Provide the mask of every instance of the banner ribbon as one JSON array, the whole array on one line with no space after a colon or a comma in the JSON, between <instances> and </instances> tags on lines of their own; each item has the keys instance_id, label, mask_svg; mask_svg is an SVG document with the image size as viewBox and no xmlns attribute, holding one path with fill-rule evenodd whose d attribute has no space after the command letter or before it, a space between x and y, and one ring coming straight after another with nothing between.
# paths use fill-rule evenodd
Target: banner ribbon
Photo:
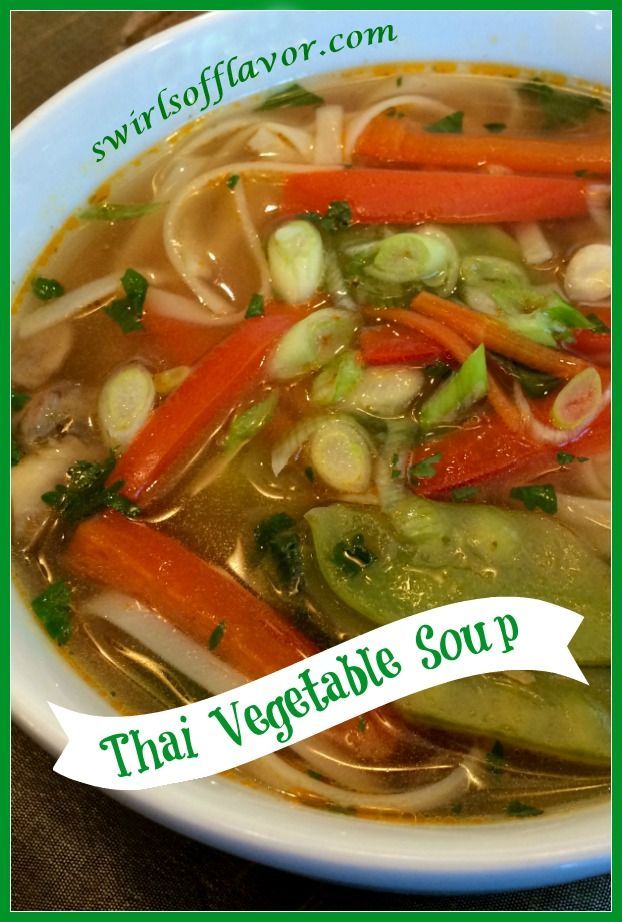
<instances>
[{"instance_id":1,"label":"banner ribbon","mask_svg":"<svg viewBox=\"0 0 622 922\"><path fill-rule=\"evenodd\" d=\"M53 770L80 782L111 789L145 789L214 775L273 753L396 700L445 683L485 673L522 670L551 672L588 684L567 647L583 619L580 615L550 603L529 598L495 597L449 604L384 625L238 688L182 707L133 717L87 715L49 703L69 740Z\"/></svg>"}]
</instances>

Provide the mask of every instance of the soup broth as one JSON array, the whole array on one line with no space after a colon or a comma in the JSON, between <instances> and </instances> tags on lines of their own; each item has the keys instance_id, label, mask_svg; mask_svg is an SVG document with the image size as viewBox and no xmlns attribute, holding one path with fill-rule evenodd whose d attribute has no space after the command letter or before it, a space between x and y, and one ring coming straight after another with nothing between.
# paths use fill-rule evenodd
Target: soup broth
<instances>
[{"instance_id":1,"label":"soup broth","mask_svg":"<svg viewBox=\"0 0 622 922\"><path fill-rule=\"evenodd\" d=\"M610 274L607 100L528 78L413 72L406 67L308 82L316 104L268 108L261 99L200 120L106 182L30 272L18 300L14 346L13 423L14 560L17 580L58 650L123 714L173 707L223 691L395 618L465 598L519 594L547 599L582 613L585 619L571 648L590 685L536 672L502 673L468 679L417 695L232 773L311 806L405 821L453 822L531 817L606 795L608 788L609 610L609 368ZM218 609L223 597L230 600L231 622Z\"/></svg>"}]
</instances>

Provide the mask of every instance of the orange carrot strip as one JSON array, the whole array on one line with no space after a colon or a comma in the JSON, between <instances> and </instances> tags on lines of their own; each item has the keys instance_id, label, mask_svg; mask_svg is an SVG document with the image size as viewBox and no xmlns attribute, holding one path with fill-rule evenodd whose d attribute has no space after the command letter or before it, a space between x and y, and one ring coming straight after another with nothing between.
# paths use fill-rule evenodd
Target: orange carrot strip
<instances>
[{"instance_id":1,"label":"orange carrot strip","mask_svg":"<svg viewBox=\"0 0 622 922\"><path fill-rule=\"evenodd\" d=\"M574 174L578 169L607 175L611 169L611 150L609 140L564 140L526 137L514 138L501 135L476 136L461 134L444 134L427 132L416 127L407 119L393 119L380 114L367 127L356 144L356 156L374 165L389 164L460 168L476 168L486 164L502 165L516 171L562 174Z\"/></svg>"},{"instance_id":2,"label":"orange carrot strip","mask_svg":"<svg viewBox=\"0 0 622 922\"><path fill-rule=\"evenodd\" d=\"M365 311L366 316L384 319L407 326L429 337L439 343L462 364L472 352L472 347L467 341L448 326L429 318L410 311L399 309L383 309L377 311L369 310ZM489 371L488 376L488 397L493 407L509 429L515 432L521 432L525 427L519 410L498 384Z\"/></svg>"},{"instance_id":3,"label":"orange carrot strip","mask_svg":"<svg viewBox=\"0 0 622 922\"><path fill-rule=\"evenodd\" d=\"M579 358L534 342L523 336L510 330L505 324L491 316L482 314L427 292L422 292L416 296L411 305L414 311L445 324L470 342L476 345L483 343L487 349L501 354L533 369L568 379L588 367L588 363Z\"/></svg>"},{"instance_id":4,"label":"orange carrot strip","mask_svg":"<svg viewBox=\"0 0 622 922\"><path fill-rule=\"evenodd\" d=\"M110 482L123 481L122 493L135 501L174 466L192 447L201 433L256 386L265 357L278 338L302 315L292 308L288 312L276 312L272 315L245 320L225 339L205 355L182 384L159 405L120 458L111 475Z\"/></svg>"},{"instance_id":5,"label":"orange carrot strip","mask_svg":"<svg viewBox=\"0 0 622 922\"><path fill-rule=\"evenodd\" d=\"M493 223L554 219L587 214L587 204L584 182L576 178L542 177L441 171L435 172L389 169L352 169L314 173L289 174L285 184L281 209L285 214L298 214L305 211L325 212L332 201L347 201L355 220L368 223L413 223L429 221L441 221L445 223Z\"/></svg>"},{"instance_id":6,"label":"orange carrot strip","mask_svg":"<svg viewBox=\"0 0 622 922\"><path fill-rule=\"evenodd\" d=\"M318 653L318 648L293 625L221 568L197 556L178 541L147 524L130 520L112 511L83 521L76 529L65 554L65 561L71 571L79 576L125 592L139 599L202 645L214 644L214 631L221 635L214 653L251 681ZM369 714L364 734L357 730L358 722L351 720L329 731L332 740L355 751L359 757L381 761L393 745L390 725L382 711Z\"/></svg>"}]
</instances>

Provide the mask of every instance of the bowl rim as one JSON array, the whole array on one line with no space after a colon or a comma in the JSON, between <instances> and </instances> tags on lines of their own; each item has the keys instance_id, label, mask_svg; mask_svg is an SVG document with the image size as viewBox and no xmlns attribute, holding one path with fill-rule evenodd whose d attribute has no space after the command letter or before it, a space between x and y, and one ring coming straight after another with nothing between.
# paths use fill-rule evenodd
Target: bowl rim
<instances>
[{"instance_id":1,"label":"bowl rim","mask_svg":"<svg viewBox=\"0 0 622 922\"><path fill-rule=\"evenodd\" d=\"M520 827L515 821L451 827L451 851L447 852L447 826L415 826L416 835L403 836L397 824L331 814L298 804L294 805L270 793L248 788L223 777L144 791L104 792L132 809L178 832L235 854L287 870L360 886L411 892L448 893L487 892L566 882L609 870L610 812L605 802L577 807L569 813L539 817ZM12 130L12 144L27 144L43 122L68 102L97 86L127 62L152 53L165 40L177 43L190 33L206 27L211 29L253 11L212 11L167 29L110 58L56 93ZM53 756L59 755L65 740L61 730L51 721L46 702L36 692L22 663L12 677L13 717L22 728ZM93 712L115 713L55 652L64 669L62 681L77 680ZM14 585L12 611L28 610ZM582 831L583 838L567 847L565 835ZM369 843L382 839L385 854L378 854ZM392 846L379 832L379 826L391 830ZM518 843L507 843L506 829L513 828ZM32 619L30 637L44 634ZM155 141L143 144L147 151ZM550 835L558 844L552 848ZM197 797L202 810L196 810Z\"/></svg>"}]
</instances>

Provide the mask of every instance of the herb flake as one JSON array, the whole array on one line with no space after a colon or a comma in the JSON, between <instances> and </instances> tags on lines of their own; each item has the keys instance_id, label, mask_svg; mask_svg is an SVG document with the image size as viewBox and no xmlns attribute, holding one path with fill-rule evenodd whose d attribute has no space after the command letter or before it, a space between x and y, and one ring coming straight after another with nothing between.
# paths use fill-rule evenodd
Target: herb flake
<instances>
[{"instance_id":1,"label":"herb flake","mask_svg":"<svg viewBox=\"0 0 622 922\"><path fill-rule=\"evenodd\" d=\"M20 412L30 400L31 396L25 392L11 390L11 408L12 412Z\"/></svg>"},{"instance_id":2,"label":"herb flake","mask_svg":"<svg viewBox=\"0 0 622 922\"><path fill-rule=\"evenodd\" d=\"M451 498L453 502L461 503L466 502L475 497L479 491L477 487L470 485L465 485L465 486L454 488L451 492Z\"/></svg>"},{"instance_id":3,"label":"herb flake","mask_svg":"<svg viewBox=\"0 0 622 922\"><path fill-rule=\"evenodd\" d=\"M503 766L505 762L505 756L503 744L498 740L496 740L486 756L487 769L494 774L501 774L503 771Z\"/></svg>"},{"instance_id":4,"label":"herb flake","mask_svg":"<svg viewBox=\"0 0 622 922\"><path fill-rule=\"evenodd\" d=\"M250 318L264 316L265 311L264 308L264 295L255 292L250 299L245 314L245 318Z\"/></svg>"},{"instance_id":5,"label":"herb flake","mask_svg":"<svg viewBox=\"0 0 622 922\"><path fill-rule=\"evenodd\" d=\"M267 96L261 104L256 107L256 111L264 111L277 108L311 106L323 104L324 101L322 97L306 89L298 83L293 83Z\"/></svg>"},{"instance_id":6,"label":"herb flake","mask_svg":"<svg viewBox=\"0 0 622 922\"><path fill-rule=\"evenodd\" d=\"M584 463L590 460L590 458L585 456L577 456L571 453L561 451L556 454L557 462L562 466L567 466L574 461L576 461L580 463Z\"/></svg>"},{"instance_id":7,"label":"herb flake","mask_svg":"<svg viewBox=\"0 0 622 922\"><path fill-rule=\"evenodd\" d=\"M497 134L503 132L507 127L505 123L497 122L488 122L490 123L485 123L483 127L490 133Z\"/></svg>"},{"instance_id":8,"label":"herb flake","mask_svg":"<svg viewBox=\"0 0 622 922\"><path fill-rule=\"evenodd\" d=\"M537 484L533 485L520 486L512 488L510 492L510 496L522 502L527 509L531 511L539 509L548 514L555 514L558 508L556 491L554 486L550 484Z\"/></svg>"},{"instance_id":9,"label":"herb flake","mask_svg":"<svg viewBox=\"0 0 622 922\"><path fill-rule=\"evenodd\" d=\"M522 817L537 816L543 814L543 810L534 806L526 804L518 800L513 800L507 804L506 811L507 816Z\"/></svg>"},{"instance_id":10,"label":"herb flake","mask_svg":"<svg viewBox=\"0 0 622 922\"><path fill-rule=\"evenodd\" d=\"M332 562L342 571L345 576L352 577L360 573L376 560L376 556L366 547L364 537L361 533L357 533L348 541L341 541L336 544L331 557Z\"/></svg>"},{"instance_id":11,"label":"herb flake","mask_svg":"<svg viewBox=\"0 0 622 922\"><path fill-rule=\"evenodd\" d=\"M31 284L31 289L34 295L39 299L45 301L51 300L59 297L63 295L65 290L61 283L54 279L39 276L32 279Z\"/></svg>"},{"instance_id":12,"label":"herb flake","mask_svg":"<svg viewBox=\"0 0 622 922\"><path fill-rule=\"evenodd\" d=\"M106 487L107 481L116 463L113 452L104 463L82 460L76 461L67 471L68 484L57 484L54 490L44 493L41 498L45 503L55 509L60 516L69 524L74 524L106 508L112 509L132 519L140 513L140 508L119 493L124 483L120 480Z\"/></svg>"},{"instance_id":13,"label":"herb flake","mask_svg":"<svg viewBox=\"0 0 622 922\"><path fill-rule=\"evenodd\" d=\"M132 268L126 270L122 278L121 283L126 295L124 298L117 299L103 310L119 325L124 333L136 332L143 329L142 318L144 303L148 287L148 282L142 275Z\"/></svg>"},{"instance_id":14,"label":"herb flake","mask_svg":"<svg viewBox=\"0 0 622 922\"><path fill-rule=\"evenodd\" d=\"M592 112L598 111L602 112L606 110L601 100L593 96L555 89L537 78L522 84L519 88L520 93L536 102L539 106L543 116L543 127L550 130L564 127L568 128L582 124Z\"/></svg>"},{"instance_id":15,"label":"herb flake","mask_svg":"<svg viewBox=\"0 0 622 922\"><path fill-rule=\"evenodd\" d=\"M462 133L463 129L463 121L464 113L461 111L457 111L446 116L435 122L424 127L424 131L432 133Z\"/></svg>"},{"instance_id":16,"label":"herb flake","mask_svg":"<svg viewBox=\"0 0 622 922\"><path fill-rule=\"evenodd\" d=\"M209 638L208 642L208 646L210 650L214 650L220 643L222 639L225 632L226 627L226 623L222 620L214 629Z\"/></svg>"},{"instance_id":17,"label":"herb flake","mask_svg":"<svg viewBox=\"0 0 622 922\"><path fill-rule=\"evenodd\" d=\"M11 466L13 467L17 465L23 456L23 451L14 437L11 437Z\"/></svg>"},{"instance_id":18,"label":"herb flake","mask_svg":"<svg viewBox=\"0 0 622 922\"><path fill-rule=\"evenodd\" d=\"M436 466L443 457L439 452L424 458L410 466L408 473L410 483L415 484L418 480L430 478L436 476Z\"/></svg>"},{"instance_id":19,"label":"herb flake","mask_svg":"<svg viewBox=\"0 0 622 922\"><path fill-rule=\"evenodd\" d=\"M32 607L36 615L43 625L48 634L60 645L64 645L69 639L71 635L71 620L70 609L71 593L68 584L63 581L53 583L32 601Z\"/></svg>"},{"instance_id":20,"label":"herb flake","mask_svg":"<svg viewBox=\"0 0 622 922\"><path fill-rule=\"evenodd\" d=\"M240 176L236 174L232 174L227 178L226 183L227 187L232 191L236 186L239 181Z\"/></svg>"},{"instance_id":21,"label":"herb flake","mask_svg":"<svg viewBox=\"0 0 622 922\"><path fill-rule=\"evenodd\" d=\"M351 206L345 201L333 201L329 205L325 216L318 212L308 212L298 215L300 219L308 220L327 232L335 232L349 226L352 219Z\"/></svg>"}]
</instances>

